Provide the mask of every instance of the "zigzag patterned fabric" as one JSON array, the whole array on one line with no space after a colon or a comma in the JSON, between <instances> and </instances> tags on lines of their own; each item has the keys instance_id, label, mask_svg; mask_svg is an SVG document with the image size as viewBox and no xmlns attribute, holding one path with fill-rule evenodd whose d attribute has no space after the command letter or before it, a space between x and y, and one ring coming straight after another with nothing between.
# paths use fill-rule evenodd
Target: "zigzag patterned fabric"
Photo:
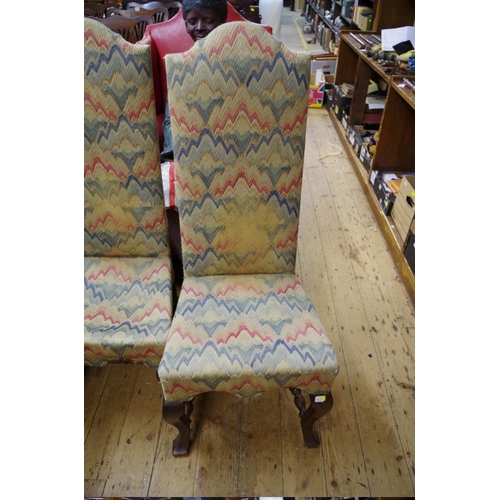
<instances>
[{"instance_id":1,"label":"zigzag patterned fabric","mask_svg":"<svg viewBox=\"0 0 500 500\"><path fill-rule=\"evenodd\" d=\"M84 34L85 46L85 77L84 84L85 112L84 193L85 213L84 222L85 278L84 361L86 365L100 366L112 360L118 361L141 362L156 368L161 358L172 317L172 276L157 137L156 120L149 46L132 45L97 21L85 18Z\"/></svg>"},{"instance_id":2,"label":"zigzag patterned fabric","mask_svg":"<svg viewBox=\"0 0 500 500\"><path fill-rule=\"evenodd\" d=\"M158 370L165 400L169 402L187 401L202 392L223 391L243 396L252 396L277 387L299 388L314 395L328 393L339 368L333 347L295 272L295 265L307 113L310 64L310 54L291 51L256 24L235 22L222 25L187 52L166 57L178 189L177 193L181 228L185 277L163 357Z\"/></svg>"},{"instance_id":3,"label":"zigzag patterned fabric","mask_svg":"<svg viewBox=\"0 0 500 500\"><path fill-rule=\"evenodd\" d=\"M151 367L157 367L159 363L165 347L166 337L171 325L172 311L171 268L168 259L140 257L121 258L109 257L86 257L85 262L85 336L84 359L86 365L101 366L110 361L124 361L136 363L143 363Z\"/></svg>"},{"instance_id":4,"label":"zigzag patterned fabric","mask_svg":"<svg viewBox=\"0 0 500 500\"><path fill-rule=\"evenodd\" d=\"M185 278L164 354L158 371L166 402L191 400L196 394L217 390L244 396L254 396L267 390L282 387L298 388L309 394L327 394L339 369L335 352L316 312L297 277L291 274L257 275L210 276Z\"/></svg>"},{"instance_id":5,"label":"zigzag patterned fabric","mask_svg":"<svg viewBox=\"0 0 500 500\"><path fill-rule=\"evenodd\" d=\"M153 256L166 253L168 244L157 134L150 51L147 45L132 45L97 21L85 18L84 86L85 98L84 158L85 164L84 198L85 206L85 255L125 256L130 255Z\"/></svg>"},{"instance_id":6,"label":"zigzag patterned fabric","mask_svg":"<svg viewBox=\"0 0 500 500\"><path fill-rule=\"evenodd\" d=\"M174 151L185 276L220 274L235 274L294 272L295 264L308 101L310 55L289 50L260 26L242 22L233 22L219 27L190 50L182 54L168 54L166 58ZM238 57L243 51L246 57Z\"/></svg>"}]
</instances>

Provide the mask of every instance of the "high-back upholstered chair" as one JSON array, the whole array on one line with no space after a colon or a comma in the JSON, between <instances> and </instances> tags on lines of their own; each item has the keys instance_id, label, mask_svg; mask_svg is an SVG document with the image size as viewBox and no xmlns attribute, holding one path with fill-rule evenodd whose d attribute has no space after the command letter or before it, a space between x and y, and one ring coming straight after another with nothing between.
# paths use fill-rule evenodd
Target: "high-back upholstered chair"
<instances>
[{"instance_id":1,"label":"high-back upholstered chair","mask_svg":"<svg viewBox=\"0 0 500 500\"><path fill-rule=\"evenodd\" d=\"M154 78L157 120L157 124L159 140L159 149L163 150L163 143L164 139L162 126L165 116L166 97L168 92L164 59L167 54L184 52L192 47L194 42L186 30L182 10L169 20L162 23L153 24L147 27L143 39L138 43L150 44ZM228 3L227 8L227 15L226 22L241 21L247 22L243 16L235 10L232 5ZM272 33L272 28L265 25L265 29Z\"/></svg>"},{"instance_id":2,"label":"high-back upholstered chair","mask_svg":"<svg viewBox=\"0 0 500 500\"><path fill-rule=\"evenodd\" d=\"M172 317L172 291L171 268L159 155L156 145L157 137L150 55L148 46L130 44L97 21L85 17L84 32L84 135L84 194L85 214L84 261L85 275L84 364L99 366L111 361L143 363L157 368L163 352Z\"/></svg>"},{"instance_id":3,"label":"high-back upholstered chair","mask_svg":"<svg viewBox=\"0 0 500 500\"><path fill-rule=\"evenodd\" d=\"M270 389L286 387L293 391L300 416L306 446L317 446L319 442L312 423L331 409L333 402L330 390L338 369L335 351L315 310L295 273L302 173L304 156L311 55L290 50L260 26L245 21L223 24L185 53L166 56L181 231L184 280L158 373L164 394L164 419L180 431L173 448L174 455L187 454L189 447L190 416L195 395L210 391L223 391L242 396L253 396ZM307 409L301 391L311 395L311 404Z\"/></svg>"}]
</instances>

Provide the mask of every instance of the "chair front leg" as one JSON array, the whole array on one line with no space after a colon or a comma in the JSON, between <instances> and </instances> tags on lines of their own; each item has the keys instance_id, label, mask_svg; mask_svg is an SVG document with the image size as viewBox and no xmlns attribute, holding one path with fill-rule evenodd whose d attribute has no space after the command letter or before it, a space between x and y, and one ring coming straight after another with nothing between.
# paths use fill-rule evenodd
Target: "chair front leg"
<instances>
[{"instance_id":1,"label":"chair front leg","mask_svg":"<svg viewBox=\"0 0 500 500\"><path fill-rule=\"evenodd\" d=\"M299 411L299 415L301 419L301 426L306 447L310 448L314 448L320 445L319 435L314 431L313 426L316 421L330 411L333 406L333 398L330 392L325 395L318 396L310 395L310 405L306 410L306 403L300 389L290 388L291 393L294 395L294 402Z\"/></svg>"},{"instance_id":2,"label":"chair front leg","mask_svg":"<svg viewBox=\"0 0 500 500\"><path fill-rule=\"evenodd\" d=\"M190 416L193 410L193 401L171 403L167 403L164 399L163 406L163 417L165 421L178 429L179 435L173 440L173 456L184 456L188 454L190 445L190 427L191 421Z\"/></svg>"}]
</instances>

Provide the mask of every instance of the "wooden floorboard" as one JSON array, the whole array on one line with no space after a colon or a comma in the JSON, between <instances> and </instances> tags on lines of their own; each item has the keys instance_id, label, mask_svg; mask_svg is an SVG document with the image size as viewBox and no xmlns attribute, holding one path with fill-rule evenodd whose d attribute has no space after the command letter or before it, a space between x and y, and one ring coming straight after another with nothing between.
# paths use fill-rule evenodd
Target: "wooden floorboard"
<instances>
[{"instance_id":1,"label":"wooden floorboard","mask_svg":"<svg viewBox=\"0 0 500 500\"><path fill-rule=\"evenodd\" d=\"M346 154L333 148L341 143L324 109L310 109L308 121L297 270L337 352L341 369L333 389L334 409L317 423L322 445L317 449L307 449L303 445L298 412L288 391L271 391L257 398L243 400L231 395L212 393L196 398L193 412L194 440L188 457L173 457L170 450L177 431L163 421L161 413L161 389L151 369L126 365L85 369L85 496L132 496L414 496L414 355L414 310L373 215Z\"/></svg>"},{"instance_id":2,"label":"wooden floorboard","mask_svg":"<svg viewBox=\"0 0 500 500\"><path fill-rule=\"evenodd\" d=\"M367 213L359 211L352 195L347 187L344 175L338 165L344 161L342 156L337 156L332 163L332 167L324 169L337 213L342 222L344 240L348 249L350 259L356 278L355 282L358 289L367 321L366 333L371 339L378 363L376 374L381 377L381 388L385 389L386 397L396 402L390 406L399 442L405 443L399 454L395 449L396 456L392 458L391 464L383 463L384 468L391 466L400 471L401 479L405 478L404 464L406 463L411 481L413 481L413 458L410 453L413 448L414 422L408 415L414 415L414 381L408 365L412 365L414 361L408 352L405 340L399 333L392 306L385 298L385 285L379 278L380 274L391 270L383 267L385 263L373 250L372 243L379 240L378 236L370 233L374 221L372 216L362 217ZM328 126L329 116L325 113L323 117L326 126L320 128L314 138L318 146L318 150L326 149L330 130ZM407 308L406 317L411 322L411 311ZM378 339L384 335L383 348ZM316 186L325 186L319 178Z\"/></svg>"}]
</instances>

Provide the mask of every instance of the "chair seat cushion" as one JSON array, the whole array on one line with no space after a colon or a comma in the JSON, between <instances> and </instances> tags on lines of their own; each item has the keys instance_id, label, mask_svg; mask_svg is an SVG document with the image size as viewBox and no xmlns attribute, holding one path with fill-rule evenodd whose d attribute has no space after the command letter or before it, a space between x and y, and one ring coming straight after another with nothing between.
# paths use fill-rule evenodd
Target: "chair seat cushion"
<instances>
[{"instance_id":1,"label":"chair seat cushion","mask_svg":"<svg viewBox=\"0 0 500 500\"><path fill-rule=\"evenodd\" d=\"M85 257L85 312L84 327L85 357L84 361L86 365L101 366L110 361L123 361L140 362L152 367L157 367L163 352L172 317L171 263L169 257L162 256L153 258L141 257Z\"/></svg>"},{"instance_id":2,"label":"chair seat cushion","mask_svg":"<svg viewBox=\"0 0 500 500\"><path fill-rule=\"evenodd\" d=\"M298 388L309 394L327 394L339 369L336 354L316 312L297 277L292 274L251 275L185 277L158 373L166 402L186 401L201 393L212 391L222 391L244 396L252 396L277 387Z\"/></svg>"}]
</instances>

